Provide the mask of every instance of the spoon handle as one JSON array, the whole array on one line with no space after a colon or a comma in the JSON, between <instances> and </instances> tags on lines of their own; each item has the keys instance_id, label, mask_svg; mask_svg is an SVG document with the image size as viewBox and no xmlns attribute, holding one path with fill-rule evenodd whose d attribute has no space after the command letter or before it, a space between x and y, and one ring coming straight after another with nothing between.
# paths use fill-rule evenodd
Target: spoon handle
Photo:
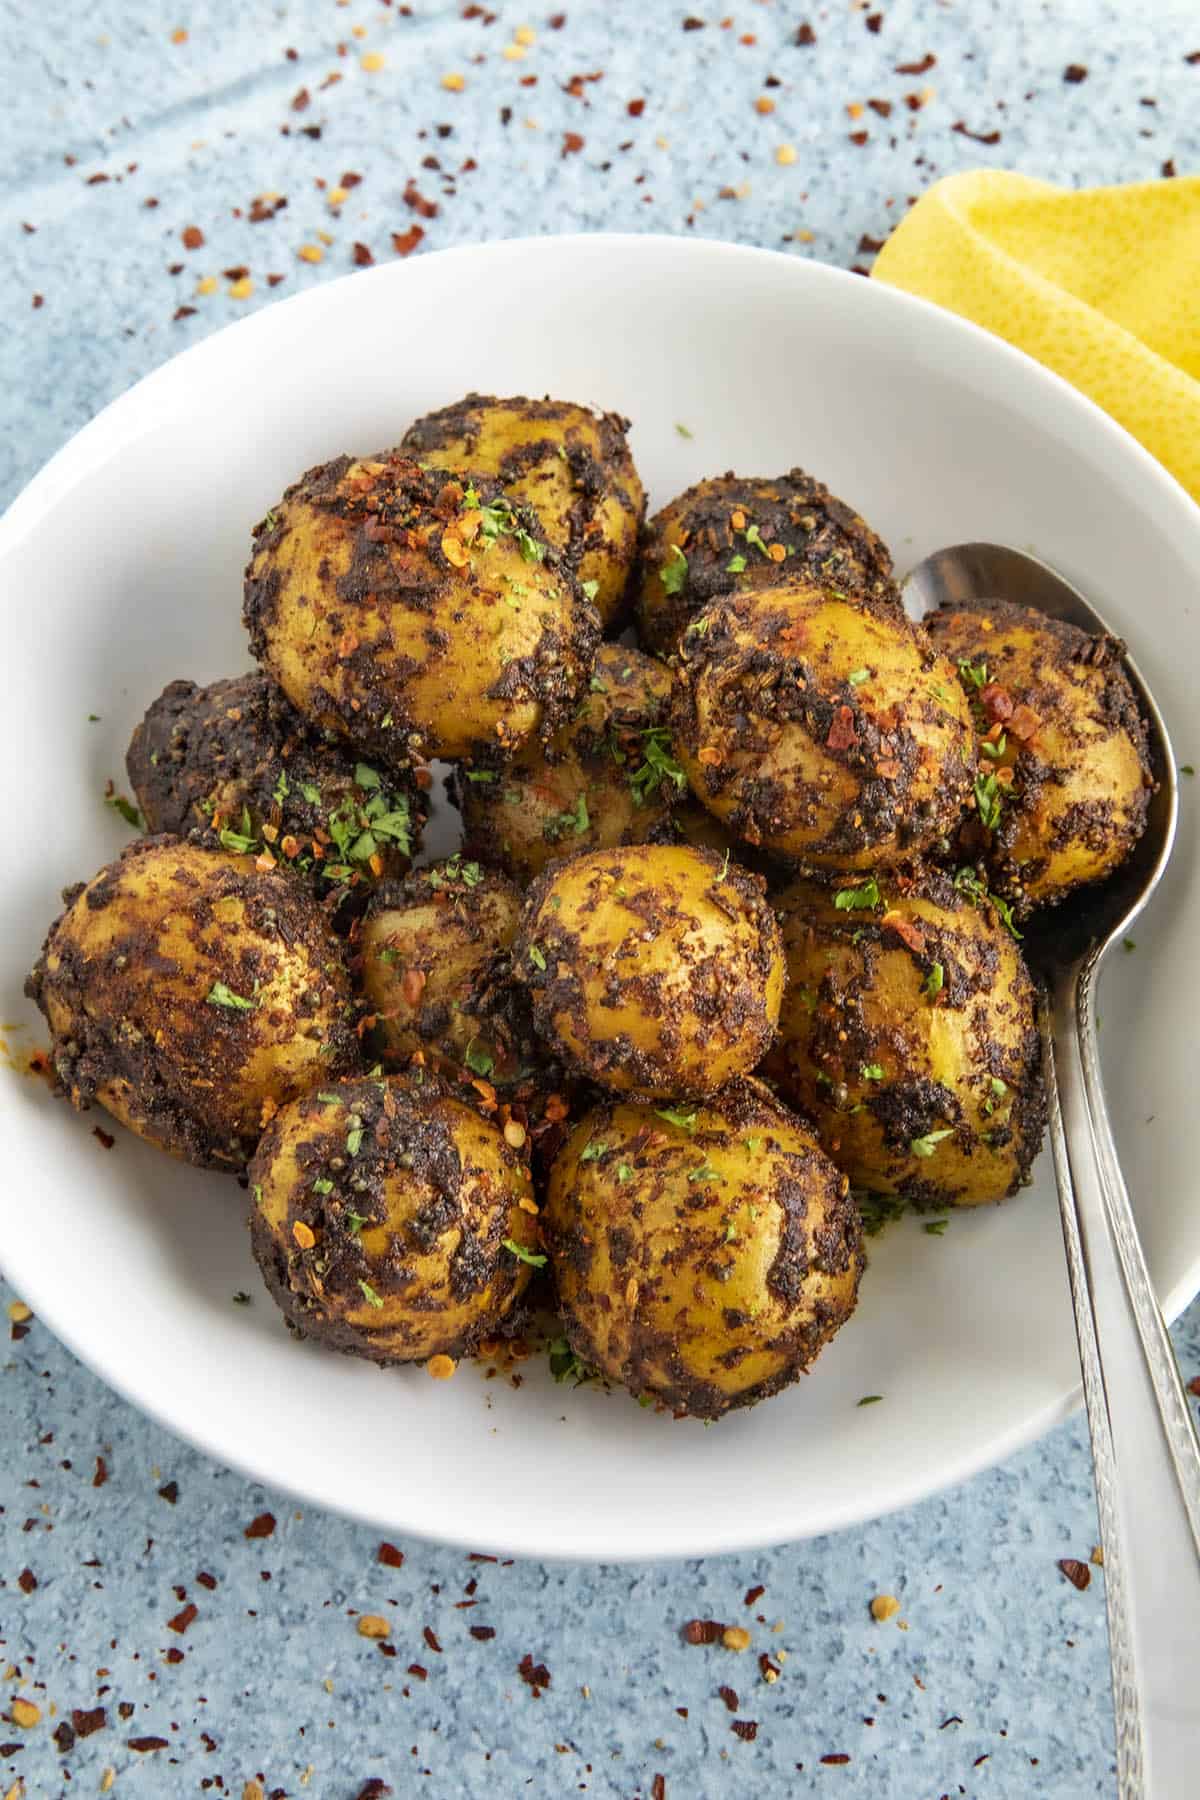
<instances>
[{"instance_id":1,"label":"spoon handle","mask_svg":"<svg viewBox=\"0 0 1200 1800\"><path fill-rule=\"evenodd\" d=\"M1112 1662L1119 1800L1193 1800L1200 1763L1200 1703L1193 1674L1200 1665L1200 1448L1173 1352L1152 1288L1108 1123L1099 1066L1093 1005L1094 958L1061 973L1043 1016L1051 1133L1095 1471Z\"/></svg>"}]
</instances>

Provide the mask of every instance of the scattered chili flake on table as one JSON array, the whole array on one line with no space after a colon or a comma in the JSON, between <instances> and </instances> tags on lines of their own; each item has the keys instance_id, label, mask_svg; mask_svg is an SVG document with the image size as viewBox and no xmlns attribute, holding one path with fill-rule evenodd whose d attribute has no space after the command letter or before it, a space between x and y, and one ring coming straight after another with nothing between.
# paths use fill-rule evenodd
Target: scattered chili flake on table
<instances>
[{"instance_id":1,"label":"scattered chili flake on table","mask_svg":"<svg viewBox=\"0 0 1200 1800\"><path fill-rule=\"evenodd\" d=\"M722 1699L728 1711L735 1713L739 1710L740 1702L737 1692L731 1687L727 1685L720 1685L717 1690L718 1696Z\"/></svg>"},{"instance_id":2,"label":"scattered chili flake on table","mask_svg":"<svg viewBox=\"0 0 1200 1800\"><path fill-rule=\"evenodd\" d=\"M1089 1586L1091 1578L1090 1568L1087 1564L1072 1558L1059 1559L1057 1566L1076 1589L1083 1591Z\"/></svg>"},{"instance_id":3,"label":"scattered chili flake on table","mask_svg":"<svg viewBox=\"0 0 1200 1800\"><path fill-rule=\"evenodd\" d=\"M30 1569L24 1568L18 1576L18 1584L22 1592L27 1595L35 1591L39 1585L36 1578Z\"/></svg>"},{"instance_id":4,"label":"scattered chili flake on table","mask_svg":"<svg viewBox=\"0 0 1200 1800\"><path fill-rule=\"evenodd\" d=\"M158 1496L173 1505L177 1502L179 1490L177 1482L170 1480L157 1490Z\"/></svg>"},{"instance_id":5,"label":"scattered chili flake on table","mask_svg":"<svg viewBox=\"0 0 1200 1800\"><path fill-rule=\"evenodd\" d=\"M101 1705L89 1710L73 1709L71 1715L71 1723L77 1738L83 1738L107 1727L107 1717L105 1709Z\"/></svg>"},{"instance_id":6,"label":"scattered chili flake on table","mask_svg":"<svg viewBox=\"0 0 1200 1800\"><path fill-rule=\"evenodd\" d=\"M748 1589L744 1596L744 1603L747 1607L753 1605L765 1593L765 1587L760 1584Z\"/></svg>"},{"instance_id":7,"label":"scattered chili flake on table","mask_svg":"<svg viewBox=\"0 0 1200 1800\"><path fill-rule=\"evenodd\" d=\"M244 1531L244 1537L248 1539L258 1539L272 1536L276 1527L276 1520L274 1515L268 1511L256 1516Z\"/></svg>"},{"instance_id":8,"label":"scattered chili flake on table","mask_svg":"<svg viewBox=\"0 0 1200 1800\"><path fill-rule=\"evenodd\" d=\"M181 240L185 248L189 250L197 249L203 246L206 240L203 231L197 225L188 225L181 231Z\"/></svg>"},{"instance_id":9,"label":"scattered chili flake on table","mask_svg":"<svg viewBox=\"0 0 1200 1800\"><path fill-rule=\"evenodd\" d=\"M388 1541L382 1541L379 1546L377 1554L377 1561L387 1566L397 1568L403 1566L405 1559L404 1553Z\"/></svg>"},{"instance_id":10,"label":"scattered chili flake on table","mask_svg":"<svg viewBox=\"0 0 1200 1800\"><path fill-rule=\"evenodd\" d=\"M168 1628L178 1634L183 1635L198 1616L198 1609L195 1604L190 1602L168 1621Z\"/></svg>"},{"instance_id":11,"label":"scattered chili flake on table","mask_svg":"<svg viewBox=\"0 0 1200 1800\"><path fill-rule=\"evenodd\" d=\"M827 1765L844 1765L849 1763L851 1759L849 1755L845 1753L828 1753L819 1759L822 1764Z\"/></svg>"},{"instance_id":12,"label":"scattered chili flake on table","mask_svg":"<svg viewBox=\"0 0 1200 1800\"><path fill-rule=\"evenodd\" d=\"M757 1736L758 1722L753 1720L743 1719L735 1719L730 1726L732 1732L745 1742L753 1742Z\"/></svg>"},{"instance_id":13,"label":"scattered chili flake on table","mask_svg":"<svg viewBox=\"0 0 1200 1800\"><path fill-rule=\"evenodd\" d=\"M1086 80L1088 75L1088 70L1086 66L1078 63L1071 63L1064 69L1062 78L1065 84L1077 85Z\"/></svg>"},{"instance_id":14,"label":"scattered chili flake on table","mask_svg":"<svg viewBox=\"0 0 1200 1800\"><path fill-rule=\"evenodd\" d=\"M920 60L895 65L895 73L909 75L921 75L936 65L937 59L933 53L927 51Z\"/></svg>"},{"instance_id":15,"label":"scattered chili flake on table","mask_svg":"<svg viewBox=\"0 0 1200 1800\"><path fill-rule=\"evenodd\" d=\"M391 233L392 247L399 256L406 257L414 251L422 240L425 234L423 227L415 222L408 230L402 233Z\"/></svg>"},{"instance_id":16,"label":"scattered chili flake on table","mask_svg":"<svg viewBox=\"0 0 1200 1800\"><path fill-rule=\"evenodd\" d=\"M140 1753L154 1752L168 1747L168 1739L156 1736L145 1736L129 1739L128 1744L131 1749Z\"/></svg>"},{"instance_id":17,"label":"scattered chili flake on table","mask_svg":"<svg viewBox=\"0 0 1200 1800\"><path fill-rule=\"evenodd\" d=\"M469 1627L469 1634L479 1641L487 1641L493 1639L496 1635L496 1631L493 1627L481 1625L473 1625Z\"/></svg>"},{"instance_id":18,"label":"scattered chili flake on table","mask_svg":"<svg viewBox=\"0 0 1200 1800\"><path fill-rule=\"evenodd\" d=\"M552 1678L548 1668L543 1664L534 1664L531 1653L526 1652L518 1665L518 1672L522 1680L531 1688L534 1698L539 1698L542 1691L550 1686Z\"/></svg>"},{"instance_id":19,"label":"scattered chili flake on table","mask_svg":"<svg viewBox=\"0 0 1200 1800\"><path fill-rule=\"evenodd\" d=\"M686 1642L691 1645L709 1645L715 1643L720 1639L725 1628L723 1624L714 1620L693 1619L685 1623L682 1629L682 1634Z\"/></svg>"}]
</instances>

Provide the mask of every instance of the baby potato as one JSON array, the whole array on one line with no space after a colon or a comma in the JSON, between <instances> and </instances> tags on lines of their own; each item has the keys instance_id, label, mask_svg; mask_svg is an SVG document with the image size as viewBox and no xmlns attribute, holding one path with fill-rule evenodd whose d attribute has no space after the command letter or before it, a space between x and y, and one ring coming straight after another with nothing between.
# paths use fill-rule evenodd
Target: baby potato
<instances>
[{"instance_id":1,"label":"baby potato","mask_svg":"<svg viewBox=\"0 0 1200 1800\"><path fill-rule=\"evenodd\" d=\"M687 789L685 777L673 758L664 722L671 691L671 675L664 665L622 645L600 646L589 690L572 720L558 731L548 745L527 744L509 764L460 772L453 795L463 815L466 851L499 868L526 884L549 864L585 850L647 841L665 821L677 792Z\"/></svg>"},{"instance_id":2,"label":"baby potato","mask_svg":"<svg viewBox=\"0 0 1200 1800\"><path fill-rule=\"evenodd\" d=\"M666 1097L708 1094L757 1063L774 1034L785 979L779 929L758 881L739 867L688 845L644 845L587 853L548 869L530 889L513 952L513 971L530 989L535 1025L541 1036L583 1074L611 1090Z\"/></svg>"},{"instance_id":3,"label":"baby potato","mask_svg":"<svg viewBox=\"0 0 1200 1800\"><path fill-rule=\"evenodd\" d=\"M605 629L613 628L622 613L646 499L625 438L630 422L613 412L598 414L584 407L549 399L499 398L471 393L461 401L421 418L406 433L400 448L428 468L477 470L496 479L512 502L533 507L549 543L566 556L595 605Z\"/></svg>"},{"instance_id":4,"label":"baby potato","mask_svg":"<svg viewBox=\"0 0 1200 1800\"><path fill-rule=\"evenodd\" d=\"M413 873L403 882L382 883L370 900L359 934L362 994L374 1021L373 1038L377 1053L390 1068L404 1068L415 1055L456 1070L466 1067L481 1077L494 1078L503 1048L481 1013L483 989L495 958L513 942L521 909L521 897L507 879L458 854Z\"/></svg>"},{"instance_id":5,"label":"baby potato","mask_svg":"<svg viewBox=\"0 0 1200 1800\"><path fill-rule=\"evenodd\" d=\"M702 1105L661 1107L612 1098L577 1125L552 1167L542 1223L568 1342L578 1357L637 1396L653 1396L678 1413L709 1420L778 1392L801 1374L852 1313L863 1266L859 1215L844 1180L805 1127L757 1082L737 1079Z\"/></svg>"},{"instance_id":6,"label":"baby potato","mask_svg":"<svg viewBox=\"0 0 1200 1800\"><path fill-rule=\"evenodd\" d=\"M953 879L939 872L898 880L854 877L840 888L797 882L777 898L790 977L777 1042L765 1068L787 1098L813 1120L822 1144L856 1188L901 1197L920 1207L971 1206L1001 1200L1022 1185L1040 1147L1045 1120L1035 989L1005 917L970 870Z\"/></svg>"},{"instance_id":7,"label":"baby potato","mask_svg":"<svg viewBox=\"0 0 1200 1800\"><path fill-rule=\"evenodd\" d=\"M298 1334L383 1365L464 1356L513 1309L535 1266L540 1266L528 1171L497 1128L430 1081L356 1079L311 1092L279 1112L263 1137L250 1169L252 1246L267 1287Z\"/></svg>"},{"instance_id":8,"label":"baby potato","mask_svg":"<svg viewBox=\"0 0 1200 1800\"><path fill-rule=\"evenodd\" d=\"M430 756L462 758L489 751L514 752L533 735L551 736L586 687L597 640L598 620L561 553L549 545L532 510L512 504L490 479L428 470L397 452L359 460L341 457L304 475L255 529L254 550L246 572L244 612L254 655L305 717L393 767Z\"/></svg>"},{"instance_id":9,"label":"baby potato","mask_svg":"<svg viewBox=\"0 0 1200 1800\"><path fill-rule=\"evenodd\" d=\"M259 872L251 861L160 836L140 840L87 884L66 892L67 909L52 927L26 989L47 1018L52 1034L52 1061L58 1086L80 1110L98 1103L136 1134L197 1166L241 1171L271 1113L316 1083L358 1063L349 982L339 941L330 934L318 905L302 887L276 872Z\"/></svg>"},{"instance_id":10,"label":"baby potato","mask_svg":"<svg viewBox=\"0 0 1200 1800\"><path fill-rule=\"evenodd\" d=\"M846 869L886 866L945 840L958 824L974 775L975 749L969 707L950 663L933 649L921 630L886 604L852 599L800 579L714 603L689 626L681 644L672 720L674 750L697 797L738 837L811 868Z\"/></svg>"},{"instance_id":11,"label":"baby potato","mask_svg":"<svg viewBox=\"0 0 1200 1800\"><path fill-rule=\"evenodd\" d=\"M899 611L889 551L861 517L798 467L778 478L739 477L731 473L701 481L668 503L647 523L635 600L639 639L645 649L663 657L671 655L692 618L715 598L783 582L814 581L853 597L884 602Z\"/></svg>"},{"instance_id":12,"label":"baby potato","mask_svg":"<svg viewBox=\"0 0 1200 1800\"><path fill-rule=\"evenodd\" d=\"M376 876L399 877L409 869L428 812L425 794L412 770L392 773L360 760L339 740L308 726L275 684L259 671L199 687L191 681L173 681L154 701L135 730L125 759L129 777L150 833L195 834L195 841L236 853L271 857L281 870L299 873L340 918L350 913Z\"/></svg>"},{"instance_id":13,"label":"baby potato","mask_svg":"<svg viewBox=\"0 0 1200 1800\"><path fill-rule=\"evenodd\" d=\"M968 855L984 854L992 886L1011 901L1021 917L1037 907L1055 905L1079 887L1105 879L1126 859L1144 829L1152 786L1146 728L1121 661L1124 646L1111 637L1097 637L1033 609L997 600L944 607L924 621L936 648L956 663L979 729L981 756L974 797L975 817L969 821L964 842Z\"/></svg>"}]
</instances>

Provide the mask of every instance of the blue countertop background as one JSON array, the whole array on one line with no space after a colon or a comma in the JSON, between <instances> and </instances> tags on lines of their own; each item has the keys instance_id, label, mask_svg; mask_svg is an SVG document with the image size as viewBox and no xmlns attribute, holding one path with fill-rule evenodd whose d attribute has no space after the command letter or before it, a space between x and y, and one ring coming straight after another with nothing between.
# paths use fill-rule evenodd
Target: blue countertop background
<instances>
[{"instance_id":1,"label":"blue countertop background","mask_svg":"<svg viewBox=\"0 0 1200 1800\"><path fill-rule=\"evenodd\" d=\"M76 1794L281 1796L349 1800L380 1795L694 1797L725 1794L1077 1799L1114 1793L1102 1570L1080 1592L1059 1573L1058 1558L1088 1559L1096 1534L1086 1435L1079 1420L974 1482L866 1528L761 1554L674 1565L588 1567L483 1561L410 1540L381 1563L378 1533L301 1508L216 1466L128 1408L74 1361L35 1319L14 1329L0 1373L0 1795L9 1800ZM256 306L356 266L481 238L576 229L692 231L864 268L908 202L940 174L987 163L1075 185L1169 176L1200 165L1200 19L1192 2L784 4L725 0L734 12L623 0L568 0L557 15L533 6L299 0L274 7L217 0L115 0L101 9L9 2L0 6L3 147L0 504L100 407L172 353ZM686 1645L679 1628L695 1616L747 1624L755 1642L747 1654ZM1200 1305L1175 1331L1186 1376L1200 1370ZM356 1633L355 1611L387 1616L394 1656ZM898 1596L905 1629L872 1621L868 1602L880 1591ZM550 1677L537 1693L517 1667L528 1654ZM757 1656L784 1649L781 1678L766 1682ZM11 1722L18 1695L41 1710L32 1727Z\"/></svg>"}]
</instances>

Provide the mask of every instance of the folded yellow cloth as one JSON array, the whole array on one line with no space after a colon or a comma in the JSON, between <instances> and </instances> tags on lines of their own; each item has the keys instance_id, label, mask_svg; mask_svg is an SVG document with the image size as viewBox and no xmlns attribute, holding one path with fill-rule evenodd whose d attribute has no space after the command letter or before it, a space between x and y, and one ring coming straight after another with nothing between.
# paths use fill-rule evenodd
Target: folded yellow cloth
<instances>
[{"instance_id":1,"label":"folded yellow cloth","mask_svg":"<svg viewBox=\"0 0 1200 1800\"><path fill-rule=\"evenodd\" d=\"M1109 412L1200 501L1200 176L1072 192L1019 174L986 170L947 176L928 191L895 230L876 259L872 275L964 315L1053 369Z\"/></svg>"}]
</instances>

